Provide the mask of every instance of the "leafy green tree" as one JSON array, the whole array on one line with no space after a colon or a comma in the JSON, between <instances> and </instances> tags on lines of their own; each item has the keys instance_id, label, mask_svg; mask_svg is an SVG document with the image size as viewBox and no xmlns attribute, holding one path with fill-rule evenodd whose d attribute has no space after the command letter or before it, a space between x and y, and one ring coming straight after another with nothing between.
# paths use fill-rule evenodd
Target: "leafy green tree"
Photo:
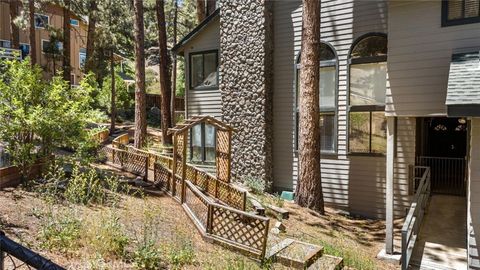
<instances>
[{"instance_id":1,"label":"leafy green tree","mask_svg":"<svg viewBox=\"0 0 480 270\"><path fill-rule=\"evenodd\" d=\"M0 128L0 141L6 144L6 151L11 156L13 164L24 169L23 177L29 174L26 170L37 158L50 156L55 147L67 147L75 149L87 140L87 133L85 129L91 102L89 87L83 87L71 88L68 83L59 77L55 77L48 82L42 79L42 72L40 66L31 66L29 60L20 62L1 60L0 64L1 68L0 77L0 119L3 119Z\"/></svg>"}]
</instances>

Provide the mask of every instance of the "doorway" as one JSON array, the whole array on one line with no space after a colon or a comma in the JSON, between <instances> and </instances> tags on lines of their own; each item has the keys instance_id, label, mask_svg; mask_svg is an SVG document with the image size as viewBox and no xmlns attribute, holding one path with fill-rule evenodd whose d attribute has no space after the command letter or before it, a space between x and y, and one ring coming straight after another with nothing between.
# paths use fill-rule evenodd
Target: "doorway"
<instances>
[{"instance_id":1,"label":"doorway","mask_svg":"<svg viewBox=\"0 0 480 270\"><path fill-rule=\"evenodd\" d=\"M438 194L466 196L466 168L467 164L466 160L468 144L468 129L467 120L463 118L431 117L433 118L418 118L417 123L416 166L428 166L431 170L431 181L432 193Z\"/></svg>"}]
</instances>

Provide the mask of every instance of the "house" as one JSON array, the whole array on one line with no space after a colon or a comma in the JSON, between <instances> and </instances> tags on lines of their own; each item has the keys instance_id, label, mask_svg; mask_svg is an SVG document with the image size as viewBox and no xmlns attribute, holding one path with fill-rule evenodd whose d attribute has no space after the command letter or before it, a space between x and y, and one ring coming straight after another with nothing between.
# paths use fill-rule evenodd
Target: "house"
<instances>
[{"instance_id":1,"label":"house","mask_svg":"<svg viewBox=\"0 0 480 270\"><path fill-rule=\"evenodd\" d=\"M35 13L36 39L38 64L44 68L46 77L50 77L54 74L54 70L58 69L62 66L61 53L63 44L60 40L55 46L51 46L50 41L50 33L47 28L58 29L63 29L63 10L60 6L54 5L49 5ZM73 14L70 20L71 28L71 79L72 85L78 84L83 77L82 69L86 59L87 24L85 20ZM0 2L0 51L3 47L3 55L7 50L11 52L12 40L10 26L10 7L8 3ZM20 50L23 59L30 54L30 48L29 29L20 30Z\"/></svg>"},{"instance_id":2,"label":"house","mask_svg":"<svg viewBox=\"0 0 480 270\"><path fill-rule=\"evenodd\" d=\"M456 235L457 257L445 261L466 262L442 267L479 269L480 261L477 244L480 232L480 198L476 198L480 185L480 6L479 0L392 1L322 0L321 23L320 101L321 121L321 163L323 192L326 204L359 215L375 218L387 218L386 253L394 253L393 219L405 217L413 204L418 183L415 166L429 166L432 196L428 212L443 211L444 219L432 220L435 214L427 214L425 223L442 224L451 229L442 233ZM232 176L237 180L258 179L271 184L274 191L295 190L297 175L297 101L302 19L302 1L220 1L220 8L208 17L171 50L184 57L186 69L186 118L196 115L212 115L234 126ZM190 139L191 162L209 163L213 162L215 141L211 127L203 126L195 129ZM426 250L430 243L423 242ZM411 264L421 263L412 259Z\"/></svg>"}]
</instances>

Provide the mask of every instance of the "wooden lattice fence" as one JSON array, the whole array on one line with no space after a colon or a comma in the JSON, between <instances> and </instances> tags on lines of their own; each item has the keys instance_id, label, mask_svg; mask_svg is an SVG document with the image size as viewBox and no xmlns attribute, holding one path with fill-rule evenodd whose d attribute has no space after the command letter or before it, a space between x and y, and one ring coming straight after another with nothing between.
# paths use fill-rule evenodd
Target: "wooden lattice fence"
<instances>
[{"instance_id":1,"label":"wooden lattice fence","mask_svg":"<svg viewBox=\"0 0 480 270\"><path fill-rule=\"evenodd\" d=\"M142 153L138 153L122 149L111 147L106 145L102 150L106 157L108 161L115 165L121 169L135 174L143 176L147 178L148 174L149 160L149 156Z\"/></svg>"}]
</instances>

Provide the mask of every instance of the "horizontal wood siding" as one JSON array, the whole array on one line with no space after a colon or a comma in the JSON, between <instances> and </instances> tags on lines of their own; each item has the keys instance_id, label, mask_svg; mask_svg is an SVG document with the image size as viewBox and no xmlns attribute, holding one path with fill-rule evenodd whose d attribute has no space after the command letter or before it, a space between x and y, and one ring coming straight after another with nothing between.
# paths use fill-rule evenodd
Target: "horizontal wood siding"
<instances>
[{"instance_id":1,"label":"horizontal wood siding","mask_svg":"<svg viewBox=\"0 0 480 270\"><path fill-rule=\"evenodd\" d=\"M189 68L186 68L186 102L187 118L196 115L209 115L220 118L222 114L221 111L221 95L219 89L209 90L191 90L189 86L190 72ZM185 67L189 67L189 54L193 52L212 50L219 50L219 19L217 18L212 22L205 29L185 45L184 51L183 51L185 63Z\"/></svg>"},{"instance_id":2,"label":"horizontal wood siding","mask_svg":"<svg viewBox=\"0 0 480 270\"><path fill-rule=\"evenodd\" d=\"M347 154L347 150L348 67L347 63L349 50L355 39L369 32L387 32L387 1L322 1L321 19L321 39L330 43L335 49L338 55L339 67L338 111L338 155L322 157L321 162L323 191L327 204L359 214L374 217L383 217L385 210L385 157L367 157L351 156ZM301 45L301 36L302 14L301 1L283 1L274 3L274 147L274 187L278 190L291 190L295 188L297 175L297 156L294 150L295 131L294 110L294 64ZM395 169L395 208L397 216L404 215L409 201L408 194L408 165L413 164L415 151L415 118L400 118L398 122L397 155Z\"/></svg>"},{"instance_id":3,"label":"horizontal wood siding","mask_svg":"<svg viewBox=\"0 0 480 270\"><path fill-rule=\"evenodd\" d=\"M389 40L388 61L389 79L391 90L387 98L387 115L420 116L446 114L446 108L445 103L449 69L452 51L456 49L473 47L480 48L480 23L446 27L441 28L441 0L433 1L389 1L389 15L388 30Z\"/></svg>"},{"instance_id":4,"label":"horizontal wood siding","mask_svg":"<svg viewBox=\"0 0 480 270\"><path fill-rule=\"evenodd\" d=\"M474 118L471 122L470 137L469 170L468 206L467 230L468 236L467 235L468 246L468 262L471 269L480 269L480 196L477 194L480 194L480 118Z\"/></svg>"}]
</instances>

